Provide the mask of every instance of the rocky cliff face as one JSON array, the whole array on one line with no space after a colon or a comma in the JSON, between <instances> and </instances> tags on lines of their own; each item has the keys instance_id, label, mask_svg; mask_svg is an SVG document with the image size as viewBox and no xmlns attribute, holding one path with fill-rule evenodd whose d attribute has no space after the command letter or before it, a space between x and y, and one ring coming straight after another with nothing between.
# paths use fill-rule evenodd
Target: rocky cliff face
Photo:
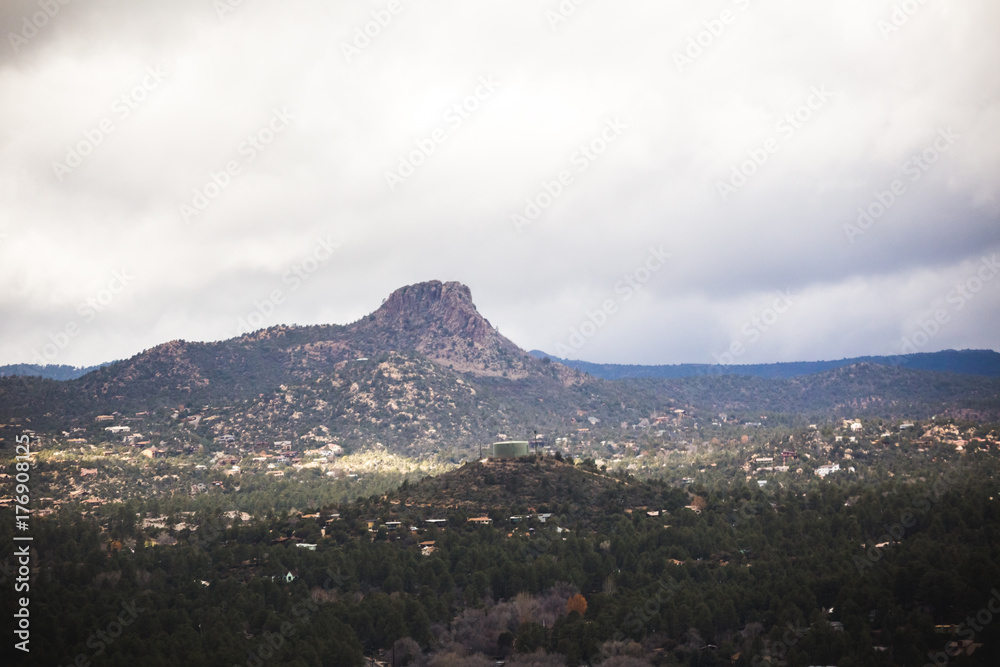
<instances>
[{"instance_id":1,"label":"rocky cliff face","mask_svg":"<svg viewBox=\"0 0 1000 667\"><path fill-rule=\"evenodd\" d=\"M347 328L349 332L383 348L418 351L438 363L461 372L484 376L500 376L516 379L527 377L530 369L540 363L503 336L476 310L469 287L457 282L429 281L400 288L391 294L376 312Z\"/></svg>"}]
</instances>

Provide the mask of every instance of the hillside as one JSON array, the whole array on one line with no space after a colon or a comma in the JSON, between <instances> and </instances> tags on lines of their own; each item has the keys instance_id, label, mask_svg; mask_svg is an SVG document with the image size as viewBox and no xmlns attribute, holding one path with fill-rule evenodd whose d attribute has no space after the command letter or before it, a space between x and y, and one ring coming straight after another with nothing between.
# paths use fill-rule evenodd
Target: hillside
<instances>
[{"instance_id":1,"label":"hillside","mask_svg":"<svg viewBox=\"0 0 1000 667\"><path fill-rule=\"evenodd\" d=\"M616 364L604 364L558 358L538 350L532 350L531 354L537 358L549 358L564 365L603 379L614 380L628 378L681 378L711 375L732 375L767 378L794 378L864 363L890 367L995 377L1000 377L1000 353L990 350L947 350L930 353L920 353L892 356L870 356L828 361L722 365L708 364L640 365Z\"/></svg>"},{"instance_id":2,"label":"hillside","mask_svg":"<svg viewBox=\"0 0 1000 667\"><path fill-rule=\"evenodd\" d=\"M48 364L44 365L32 364L12 364L0 366L0 377L19 376L31 376L57 380L68 380L78 378L106 364L87 367L79 367L67 365Z\"/></svg>"},{"instance_id":3,"label":"hillside","mask_svg":"<svg viewBox=\"0 0 1000 667\"><path fill-rule=\"evenodd\" d=\"M306 444L341 441L352 450L378 444L408 455L442 454L458 462L475 447L502 437L525 438L536 432L594 442L646 433L650 423L681 409L692 421L683 428L714 420L721 411L736 419L758 421L763 414L799 415L799 419L873 417L917 419L939 414L975 419L1000 418L1000 379L863 363L787 379L714 374L683 378L629 378L611 382L526 353L500 334L476 309L467 286L434 281L397 289L375 312L349 325L277 326L218 343L171 341L65 382L35 377L0 377L0 420L52 431L92 428L96 415L142 416L142 432L166 434L192 446L230 435L246 446L263 441L292 440ZM683 439L676 422L669 431ZM177 419L190 420L179 433Z\"/></svg>"},{"instance_id":4,"label":"hillside","mask_svg":"<svg viewBox=\"0 0 1000 667\"><path fill-rule=\"evenodd\" d=\"M510 460L489 459L484 462L468 463L453 471L434 477L429 477L389 494L388 501L392 504L404 505L411 514L423 516L430 512L457 509L473 515L512 511L516 513L556 512L582 518L595 510L608 513L618 513L624 509L662 501L647 483L634 480L628 481L602 473L595 468L588 469L546 456L531 456ZM675 507L684 506L685 493L674 498Z\"/></svg>"}]
</instances>

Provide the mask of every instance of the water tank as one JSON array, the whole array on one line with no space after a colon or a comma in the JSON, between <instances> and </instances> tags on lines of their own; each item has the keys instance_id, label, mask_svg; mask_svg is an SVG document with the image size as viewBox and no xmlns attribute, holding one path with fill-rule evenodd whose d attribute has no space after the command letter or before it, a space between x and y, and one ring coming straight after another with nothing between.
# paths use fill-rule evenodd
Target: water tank
<instances>
[{"instance_id":1,"label":"water tank","mask_svg":"<svg viewBox=\"0 0 1000 667\"><path fill-rule=\"evenodd\" d=\"M525 441L503 441L492 444L492 457L506 459L515 458L528 455L529 442Z\"/></svg>"}]
</instances>

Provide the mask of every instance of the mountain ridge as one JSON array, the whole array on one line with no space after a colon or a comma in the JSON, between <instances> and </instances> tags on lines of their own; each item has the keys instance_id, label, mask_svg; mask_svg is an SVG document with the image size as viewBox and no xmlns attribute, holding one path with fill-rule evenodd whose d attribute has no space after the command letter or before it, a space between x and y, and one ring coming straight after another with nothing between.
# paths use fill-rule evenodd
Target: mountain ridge
<instances>
[{"instance_id":1,"label":"mountain ridge","mask_svg":"<svg viewBox=\"0 0 1000 667\"><path fill-rule=\"evenodd\" d=\"M913 370L922 370L994 377L1000 377L1000 353L992 350L980 350L964 349L890 356L866 356L832 360L805 362L781 362L758 364L737 364L729 365L707 364L640 365L626 364L606 364L559 358L539 350L529 351L534 357L542 359L547 357L553 361L603 379L614 380L629 378L680 378L710 375L731 375L770 378L794 378L863 363L906 368Z\"/></svg>"},{"instance_id":2,"label":"mountain ridge","mask_svg":"<svg viewBox=\"0 0 1000 667\"><path fill-rule=\"evenodd\" d=\"M915 418L948 413L974 418L1000 417L1000 379L861 363L788 379L711 374L682 378L630 378L608 381L550 359L532 356L504 337L476 310L468 286L431 281L397 289L372 313L348 325L275 326L219 342L170 341L72 380L60 381L34 377L0 377L0 420L29 420L35 429L91 428L97 415L142 413L148 430L170 431L178 415L211 414L216 420L196 433L205 442L235 432L254 442L300 438L310 442L341 440L358 446L377 445L416 454L452 449L462 450L506 436L525 439L534 432L617 438L644 428L657 417L680 410L704 424L723 412L754 422L766 413L844 418L875 416Z\"/></svg>"}]
</instances>

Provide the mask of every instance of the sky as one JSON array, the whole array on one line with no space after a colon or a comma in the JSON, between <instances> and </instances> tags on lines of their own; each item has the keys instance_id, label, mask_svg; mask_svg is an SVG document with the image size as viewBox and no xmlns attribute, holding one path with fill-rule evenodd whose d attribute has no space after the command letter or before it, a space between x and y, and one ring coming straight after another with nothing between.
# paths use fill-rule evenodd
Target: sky
<instances>
[{"instance_id":1,"label":"sky","mask_svg":"<svg viewBox=\"0 0 1000 667\"><path fill-rule=\"evenodd\" d=\"M646 364L779 362L956 349L1000 349L1000 40L1000 5L993 0L843 0L839 2L531 0L362 0L266 2L262 0L4 0L0 12L0 362L87 365L124 358L169 340L212 341L275 324L347 324L374 310L395 288L430 279L468 284L479 312L520 347L593 362Z\"/></svg>"}]
</instances>

